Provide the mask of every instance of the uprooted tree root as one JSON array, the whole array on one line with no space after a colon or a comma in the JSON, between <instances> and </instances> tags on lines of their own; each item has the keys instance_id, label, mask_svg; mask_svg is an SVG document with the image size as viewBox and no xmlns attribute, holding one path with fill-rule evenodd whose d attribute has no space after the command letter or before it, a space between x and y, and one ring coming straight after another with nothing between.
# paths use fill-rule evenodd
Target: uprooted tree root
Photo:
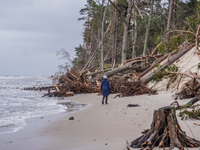
<instances>
[{"instance_id":1,"label":"uprooted tree root","mask_svg":"<svg viewBox=\"0 0 200 150\"><path fill-rule=\"evenodd\" d=\"M54 86L56 86L56 91L53 92L49 91L47 95L46 93L45 96L57 96L59 97L64 96L62 97L68 96L72 96L71 93L72 91L74 94L93 93L101 93L101 83L100 81L92 82L83 74L73 73L69 71L64 75L60 76L58 80L58 84ZM111 84L112 91L110 92L113 93L121 93L120 95L116 95L121 97L126 96L130 96L146 94L155 94L157 90L153 90L149 88L140 80L132 81L134 80L129 77L131 76L115 76L108 79Z\"/></svg>"},{"instance_id":2,"label":"uprooted tree root","mask_svg":"<svg viewBox=\"0 0 200 150\"><path fill-rule=\"evenodd\" d=\"M200 83L196 81L195 77L194 79L191 80L185 83L181 91L177 93L175 93L174 98L175 100L180 99L185 99L192 98L198 95L199 95Z\"/></svg>"},{"instance_id":3,"label":"uprooted tree root","mask_svg":"<svg viewBox=\"0 0 200 150\"><path fill-rule=\"evenodd\" d=\"M199 147L200 145L200 141L198 141L192 138L188 137L184 131L182 131L178 123L176 116L176 112L174 108L170 107L164 107L154 111L153 120L151 125L151 129L145 130L143 133L143 135L133 141L132 141L130 146L136 148L148 149L152 149L157 146L160 147L170 147L170 149L173 149L174 147L178 147L179 149L184 150L184 147Z\"/></svg>"},{"instance_id":4,"label":"uprooted tree root","mask_svg":"<svg viewBox=\"0 0 200 150\"><path fill-rule=\"evenodd\" d=\"M59 89L61 90L65 90L74 92L76 94L87 93L91 93L97 92L101 91L99 90L94 86L93 86L89 83L84 82L79 80L72 79L68 77L65 74L63 77L62 75L59 79L59 86L60 84Z\"/></svg>"},{"instance_id":5,"label":"uprooted tree root","mask_svg":"<svg viewBox=\"0 0 200 150\"><path fill-rule=\"evenodd\" d=\"M120 93L122 94L116 95L121 97L128 96L132 96L146 94L156 94L157 91L147 87L141 80L132 81L122 80L118 78L112 78L111 82L110 80L112 87L112 89L114 93Z\"/></svg>"}]
</instances>

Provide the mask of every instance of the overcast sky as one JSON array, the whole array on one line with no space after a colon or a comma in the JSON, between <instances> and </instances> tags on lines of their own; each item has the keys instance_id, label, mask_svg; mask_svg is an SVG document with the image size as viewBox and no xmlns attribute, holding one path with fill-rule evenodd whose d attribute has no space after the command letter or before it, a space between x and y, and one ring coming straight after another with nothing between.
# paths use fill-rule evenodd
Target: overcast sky
<instances>
[{"instance_id":1,"label":"overcast sky","mask_svg":"<svg viewBox=\"0 0 200 150\"><path fill-rule=\"evenodd\" d=\"M66 49L73 57L75 54L74 49L82 43L83 21L77 21L80 16L79 13L80 9L83 8L86 3L86 0L0 0L0 75L54 75L58 70L58 65L63 63L56 54L62 49Z\"/></svg>"}]
</instances>

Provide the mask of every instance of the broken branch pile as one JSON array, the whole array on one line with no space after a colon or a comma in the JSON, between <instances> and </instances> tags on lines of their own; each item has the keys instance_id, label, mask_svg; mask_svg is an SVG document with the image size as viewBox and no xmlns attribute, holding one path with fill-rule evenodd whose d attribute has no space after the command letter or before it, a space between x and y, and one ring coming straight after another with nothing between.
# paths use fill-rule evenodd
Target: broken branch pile
<instances>
[{"instance_id":1,"label":"broken branch pile","mask_svg":"<svg viewBox=\"0 0 200 150\"><path fill-rule=\"evenodd\" d=\"M155 72L151 73L151 74L144 77L143 76L152 69L153 69L156 64L160 63L160 62L168 57L168 54L162 57L160 55L148 57L140 58L138 59L136 58L124 65L109 71L105 72L92 73L86 74L90 71L86 70L83 70L82 73L75 71L73 72L68 70L66 74L59 77L59 82L56 86L60 89L55 93L55 97L59 92L59 95L63 95L60 91L74 92L75 94L86 93L92 93L101 92L100 85L103 75L107 75L109 80L111 84L112 93L122 93L118 96L131 96L145 94L155 94L156 90L151 89L146 86L147 83L152 80L152 78L155 73ZM193 44L188 44L181 49L180 52L170 59L156 71L156 72L164 69L175 61L192 48ZM143 66L144 62L149 61L148 58L151 58L151 61L154 60L154 63L150 66L148 63L149 68L143 69L147 66ZM143 71L138 75L137 75L138 71ZM137 73L134 73L135 70ZM88 78L91 77L91 79Z\"/></svg>"},{"instance_id":2,"label":"broken branch pile","mask_svg":"<svg viewBox=\"0 0 200 150\"><path fill-rule=\"evenodd\" d=\"M69 71L64 75L60 76L59 80L59 84L57 86L59 90L59 91L52 92L45 95L54 96L70 96L68 95L71 91L72 92L76 94L87 93L99 93L101 92L100 87L100 82L96 82L96 85L94 82L90 82L90 81L85 79L87 78L82 75L82 77L81 78L76 76ZM153 90L149 88L144 84L143 84L141 80L137 80L135 81L131 80L127 80L128 76L123 77L121 76L115 76L111 78L109 78L109 79L112 89L112 93L122 93L118 96L124 97L122 96L131 96L145 94L155 94L157 90ZM67 92L68 90L68 94Z\"/></svg>"},{"instance_id":3,"label":"broken branch pile","mask_svg":"<svg viewBox=\"0 0 200 150\"><path fill-rule=\"evenodd\" d=\"M191 81L187 82L180 92L176 93L175 94L175 100L180 99L185 99L192 98L196 96L196 94L199 95L200 84L198 82L194 82L193 84L193 80L189 80Z\"/></svg>"},{"instance_id":4,"label":"broken branch pile","mask_svg":"<svg viewBox=\"0 0 200 150\"><path fill-rule=\"evenodd\" d=\"M120 77L112 77L110 81L111 82L112 90L113 93L122 93L118 95L116 95L121 97L128 96L132 96L146 94L155 94L156 92L156 90L154 90L150 88L149 88L144 84L143 83L141 80L129 80L131 81L124 79L120 79Z\"/></svg>"},{"instance_id":5,"label":"broken branch pile","mask_svg":"<svg viewBox=\"0 0 200 150\"><path fill-rule=\"evenodd\" d=\"M109 69L106 73L106 70L102 71L96 70L82 70L82 72L71 70L70 72L68 69L66 74L59 77L57 86L55 84L56 90L54 93L49 92L48 95L51 96L58 96L56 95L63 96L70 94L66 92L74 92L74 94L89 93L100 93L101 91L100 86L103 75L107 75L108 79L111 84L112 93L122 93L118 96L131 96L145 94L155 94L157 90L154 90L146 86L152 80L156 73L163 71L170 65L174 63L181 57L187 53L194 45L190 43L186 43L175 51L179 53L174 53L163 55L165 56L157 55L153 56L153 55L142 57L135 58L130 60L127 60L126 64L117 68ZM154 70L155 66L159 66L159 63L164 62L158 69ZM195 95L194 93L195 89L192 89L191 96ZM173 79L176 80L176 78Z\"/></svg>"},{"instance_id":6,"label":"broken branch pile","mask_svg":"<svg viewBox=\"0 0 200 150\"><path fill-rule=\"evenodd\" d=\"M74 92L75 94L86 93L93 93L100 92L100 88L95 85L94 85L89 82L84 81L86 80L81 80L81 78L75 77L77 78L73 78L71 77L72 73L68 71L68 73L67 74L60 77L59 80L59 84L60 90L64 90Z\"/></svg>"}]
</instances>

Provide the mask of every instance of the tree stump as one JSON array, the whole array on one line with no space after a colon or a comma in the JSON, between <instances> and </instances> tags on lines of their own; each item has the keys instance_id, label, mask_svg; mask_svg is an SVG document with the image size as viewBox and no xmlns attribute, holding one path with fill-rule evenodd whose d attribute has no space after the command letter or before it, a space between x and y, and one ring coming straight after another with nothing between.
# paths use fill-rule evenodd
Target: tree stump
<instances>
[{"instance_id":1,"label":"tree stump","mask_svg":"<svg viewBox=\"0 0 200 150\"><path fill-rule=\"evenodd\" d=\"M133 141L132 141L130 146L134 148L151 149L156 146L161 147L169 147L170 150L174 148L175 147L177 147L182 150L186 147L199 147L200 145L200 141L198 141L194 139L187 136L185 132L182 131L178 123L176 116L176 112L174 108L170 107L163 107L159 109L154 111L152 124L151 125L151 129L148 129L142 132L144 134Z\"/></svg>"}]
</instances>

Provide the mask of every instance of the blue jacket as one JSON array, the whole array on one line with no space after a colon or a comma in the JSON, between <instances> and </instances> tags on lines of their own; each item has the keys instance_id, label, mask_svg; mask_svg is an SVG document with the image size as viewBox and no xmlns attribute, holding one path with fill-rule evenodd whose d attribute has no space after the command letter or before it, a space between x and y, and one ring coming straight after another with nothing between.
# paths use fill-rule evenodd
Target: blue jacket
<instances>
[{"instance_id":1,"label":"blue jacket","mask_svg":"<svg viewBox=\"0 0 200 150\"><path fill-rule=\"evenodd\" d=\"M111 90L111 87L109 81L107 79L103 79L101 85L101 91L103 92L103 96L108 96Z\"/></svg>"}]
</instances>

